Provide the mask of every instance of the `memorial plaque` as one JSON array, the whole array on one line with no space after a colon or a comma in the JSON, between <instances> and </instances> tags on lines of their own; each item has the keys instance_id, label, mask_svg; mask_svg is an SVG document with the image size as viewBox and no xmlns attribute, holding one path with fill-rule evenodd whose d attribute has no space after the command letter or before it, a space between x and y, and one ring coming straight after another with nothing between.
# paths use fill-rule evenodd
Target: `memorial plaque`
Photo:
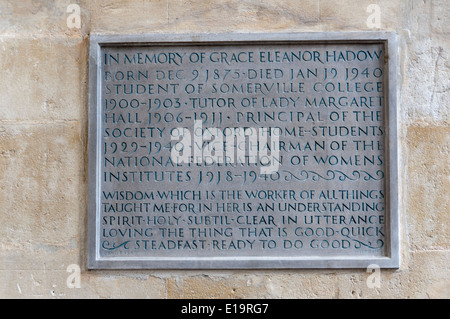
<instances>
[{"instance_id":1,"label":"memorial plaque","mask_svg":"<svg viewBox=\"0 0 450 319\"><path fill-rule=\"evenodd\" d=\"M396 51L395 36L389 32L350 33L189 35L91 36L90 65L88 268L337 268L366 267L371 264L396 268L399 264L397 196L396 69Z\"/></svg>"}]
</instances>

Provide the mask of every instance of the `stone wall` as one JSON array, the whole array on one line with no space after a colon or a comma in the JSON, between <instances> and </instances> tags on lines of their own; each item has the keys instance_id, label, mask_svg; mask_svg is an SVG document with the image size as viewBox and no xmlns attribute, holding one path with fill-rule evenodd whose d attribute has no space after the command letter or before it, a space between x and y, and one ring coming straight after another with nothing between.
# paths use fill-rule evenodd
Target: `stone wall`
<instances>
[{"instance_id":1,"label":"stone wall","mask_svg":"<svg viewBox=\"0 0 450 319\"><path fill-rule=\"evenodd\" d=\"M449 175L450 115L450 64L449 60L450 4L447 0L362 0L358 1L306 0L55 0L0 0L0 298L341 298L450 298L450 292L450 182ZM399 37L399 110L400 172L401 268L397 270L382 270L380 286L371 288L366 283L369 274L365 269L291 270L190 270L88 271L86 267L87 191L88 52L90 34L178 33L366 31L383 30L395 31ZM77 266L81 270L79 281L71 281L77 273Z\"/></svg>"}]
</instances>

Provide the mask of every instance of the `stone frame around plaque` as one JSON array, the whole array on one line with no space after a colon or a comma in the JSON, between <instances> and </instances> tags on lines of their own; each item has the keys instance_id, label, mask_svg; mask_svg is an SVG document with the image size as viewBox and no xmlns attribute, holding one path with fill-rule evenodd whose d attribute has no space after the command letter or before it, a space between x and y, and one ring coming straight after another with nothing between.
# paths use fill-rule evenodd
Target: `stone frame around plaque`
<instances>
[{"instance_id":1,"label":"stone frame around plaque","mask_svg":"<svg viewBox=\"0 0 450 319\"><path fill-rule=\"evenodd\" d=\"M400 264L400 232L398 204L398 168L397 99L398 51L397 38L395 32L373 32L323 32L301 33L191 34L153 34L131 35L113 35L91 34L89 56L89 113L88 136L88 205L87 268L92 269L287 269L310 268L365 268L374 264L382 268L398 268ZM334 44L353 44L376 43L385 46L387 75L384 80L387 93L384 97L385 109L385 147L384 152L386 159L385 170L386 207L385 207L387 235L386 244L386 257L380 257L312 256L305 257L299 256L274 257L266 256L244 257L223 257L219 256L199 257L103 257L99 256L99 230L100 188L99 177L101 164L99 158L101 136L98 129L100 122L101 66L99 64L102 47L114 45L124 46L160 44L175 45L191 44L212 45L216 44L231 45L240 43L261 44L291 43Z\"/></svg>"}]
</instances>

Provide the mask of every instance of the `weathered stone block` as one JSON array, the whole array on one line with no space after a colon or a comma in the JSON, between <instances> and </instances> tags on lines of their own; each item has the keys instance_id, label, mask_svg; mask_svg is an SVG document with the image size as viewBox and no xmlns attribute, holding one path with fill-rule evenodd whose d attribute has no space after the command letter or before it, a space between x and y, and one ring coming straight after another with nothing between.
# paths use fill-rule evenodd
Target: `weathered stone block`
<instances>
[{"instance_id":1,"label":"weathered stone block","mask_svg":"<svg viewBox=\"0 0 450 319\"><path fill-rule=\"evenodd\" d=\"M163 29L168 25L168 6L170 2L165 0L145 1L138 0L124 1L115 1L111 0L103 1L98 1L82 0L81 8L82 7L89 12L89 26L92 31L96 32L119 33L125 34L130 33L148 33Z\"/></svg>"},{"instance_id":2,"label":"weathered stone block","mask_svg":"<svg viewBox=\"0 0 450 319\"><path fill-rule=\"evenodd\" d=\"M450 298L450 276L449 272L445 270L448 266L450 255L448 251L428 251L413 253L410 255L411 259L408 269L403 271L381 270L378 273L362 271L339 275L338 281L338 298L348 299L400 298ZM378 275L378 279L374 278Z\"/></svg>"},{"instance_id":3,"label":"weathered stone block","mask_svg":"<svg viewBox=\"0 0 450 319\"><path fill-rule=\"evenodd\" d=\"M0 30L2 34L13 35L20 37L37 37L41 36L46 37L60 36L75 37L80 37L86 21L85 12L81 6L79 0L60 0L56 1L38 0L23 0L19 1L0 1ZM71 14L79 15L82 22L79 28L67 22L71 18ZM74 9L73 5L78 5L78 8Z\"/></svg>"},{"instance_id":4,"label":"weathered stone block","mask_svg":"<svg viewBox=\"0 0 450 319\"><path fill-rule=\"evenodd\" d=\"M70 39L64 40L58 39L4 38L0 43L0 68L2 72L0 79L0 86L3 91L0 101L0 120L38 120L42 121L63 120L77 120L84 116L83 107L84 100L82 86L86 80L83 75L87 73L86 57L83 57L84 49L84 42L79 39Z\"/></svg>"},{"instance_id":5,"label":"weathered stone block","mask_svg":"<svg viewBox=\"0 0 450 319\"><path fill-rule=\"evenodd\" d=\"M79 241L80 231L84 226L80 224L80 218L84 215L86 208L86 198L84 170L85 157L83 153L82 132L79 122L65 122L49 124L6 124L0 123L0 203L0 225L0 233L3 249L36 249L48 247L69 245L75 237Z\"/></svg>"},{"instance_id":6,"label":"weathered stone block","mask_svg":"<svg viewBox=\"0 0 450 319\"><path fill-rule=\"evenodd\" d=\"M407 213L408 231L411 250L432 249L450 249L450 244L450 203L448 192L450 185L450 165L449 161L450 153L450 127L430 127L410 126L407 133L408 159L407 195L408 209Z\"/></svg>"},{"instance_id":7,"label":"weathered stone block","mask_svg":"<svg viewBox=\"0 0 450 319\"><path fill-rule=\"evenodd\" d=\"M254 32L268 30L274 31L279 30L318 30L316 24L319 18L319 2L310 0L301 2L293 0L271 1L267 0L259 1L252 0L236 1L224 1L216 0L205 2L200 0L184 1L179 0L169 1L168 22L169 29L174 29L178 32L231 32L252 30Z\"/></svg>"},{"instance_id":8,"label":"weathered stone block","mask_svg":"<svg viewBox=\"0 0 450 319\"><path fill-rule=\"evenodd\" d=\"M210 275L204 275L182 276L169 279L168 284L168 298L245 298L333 298L336 294L336 278L335 273L331 273L321 270L316 272L302 270L294 273L282 271L270 272L264 272L258 271L252 274L239 272L223 274L219 276Z\"/></svg>"}]
</instances>

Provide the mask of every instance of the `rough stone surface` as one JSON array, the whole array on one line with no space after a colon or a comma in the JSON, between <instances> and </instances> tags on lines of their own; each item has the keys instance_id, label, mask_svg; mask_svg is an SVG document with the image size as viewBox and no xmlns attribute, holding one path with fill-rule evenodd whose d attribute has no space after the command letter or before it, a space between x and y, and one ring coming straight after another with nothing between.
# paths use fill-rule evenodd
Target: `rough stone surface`
<instances>
[{"instance_id":1,"label":"rough stone surface","mask_svg":"<svg viewBox=\"0 0 450 319\"><path fill-rule=\"evenodd\" d=\"M2 73L0 80L0 86L9 94L4 94L0 102L0 119L5 120L39 120L43 121L62 120L78 120L83 117L84 109L79 106L83 104L82 88L83 80L82 52L84 43L80 38L60 38L47 42L39 39L21 38L10 38L0 40L0 66Z\"/></svg>"},{"instance_id":2,"label":"rough stone surface","mask_svg":"<svg viewBox=\"0 0 450 319\"><path fill-rule=\"evenodd\" d=\"M450 209L449 191L450 187L450 161L450 127L410 126L408 130L408 191L408 229L410 233L410 249L414 250L435 249L449 249L450 239L450 217L449 213Z\"/></svg>"},{"instance_id":3,"label":"rough stone surface","mask_svg":"<svg viewBox=\"0 0 450 319\"><path fill-rule=\"evenodd\" d=\"M0 181L0 298L450 298L449 181L449 106L450 102L449 21L450 3L445 0L364 1L296 0L208 0L131 0L125 1L75 0L28 0L20 1L0 0ZM399 172L402 267L397 270L381 270L379 287L368 284L369 273L364 270L220 271L86 271L87 158L86 153L88 96L87 69L88 40L91 33L114 34L124 33L258 32L364 31L383 30L395 31L399 37ZM81 28L70 28L67 23L69 4L79 4ZM380 25L374 29L367 24L371 3L380 7ZM80 288L70 288L66 280L74 273L66 270L72 265L80 266Z\"/></svg>"}]
</instances>

